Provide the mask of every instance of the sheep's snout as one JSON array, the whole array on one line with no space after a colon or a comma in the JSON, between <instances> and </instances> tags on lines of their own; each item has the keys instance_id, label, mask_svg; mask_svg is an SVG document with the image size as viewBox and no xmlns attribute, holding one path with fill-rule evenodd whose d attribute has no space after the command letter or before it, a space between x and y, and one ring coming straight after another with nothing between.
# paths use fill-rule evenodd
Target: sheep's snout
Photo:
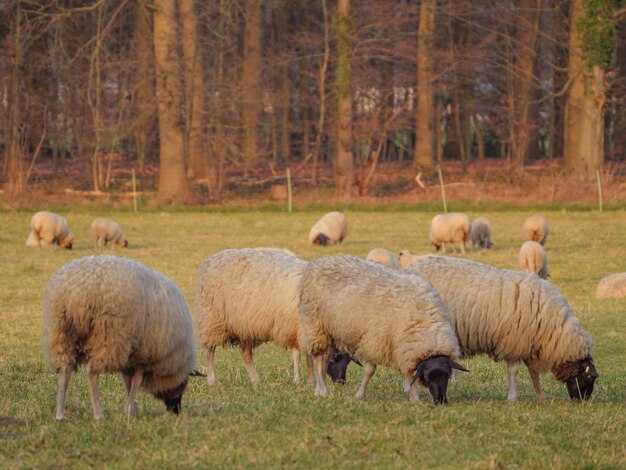
<instances>
[{"instance_id":1,"label":"sheep's snout","mask_svg":"<svg viewBox=\"0 0 626 470\"><path fill-rule=\"evenodd\" d=\"M313 241L313 245L325 246L329 245L330 239L330 238L323 234L319 234Z\"/></svg>"},{"instance_id":2,"label":"sheep's snout","mask_svg":"<svg viewBox=\"0 0 626 470\"><path fill-rule=\"evenodd\" d=\"M416 370L414 381L417 380L424 386L428 388L433 398L435 404L448 404L447 393L448 382L453 369L469 372L466 368L444 356L435 356L421 362Z\"/></svg>"},{"instance_id":3,"label":"sheep's snout","mask_svg":"<svg viewBox=\"0 0 626 470\"><path fill-rule=\"evenodd\" d=\"M589 400L593 391L595 381L599 376L591 359L587 358L580 361L578 374L566 379L565 381L571 400Z\"/></svg>"},{"instance_id":4,"label":"sheep's snout","mask_svg":"<svg viewBox=\"0 0 626 470\"><path fill-rule=\"evenodd\" d=\"M177 415L179 414L182 408L181 401L185 390L187 385L187 380L186 380L180 384L172 389L163 392L159 392L154 395L157 399L163 401L166 407L167 411L170 411Z\"/></svg>"},{"instance_id":5,"label":"sheep's snout","mask_svg":"<svg viewBox=\"0 0 626 470\"><path fill-rule=\"evenodd\" d=\"M73 242L70 242L64 247L68 250L72 250Z\"/></svg>"}]
</instances>

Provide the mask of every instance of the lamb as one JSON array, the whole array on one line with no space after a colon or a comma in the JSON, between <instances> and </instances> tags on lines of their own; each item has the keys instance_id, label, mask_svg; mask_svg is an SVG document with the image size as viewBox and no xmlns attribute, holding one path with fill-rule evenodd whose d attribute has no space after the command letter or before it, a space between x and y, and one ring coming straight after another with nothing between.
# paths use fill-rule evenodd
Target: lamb
<instances>
[{"instance_id":1,"label":"lamb","mask_svg":"<svg viewBox=\"0 0 626 470\"><path fill-rule=\"evenodd\" d=\"M522 270L538 274L542 279L547 279L548 275L548 265L546 252L541 244L534 241L530 240L523 243L520 249L519 256L519 264Z\"/></svg>"},{"instance_id":2,"label":"lamb","mask_svg":"<svg viewBox=\"0 0 626 470\"><path fill-rule=\"evenodd\" d=\"M403 269L407 267L414 262L428 255L418 255L414 254L409 250L404 249L400 251L399 255L400 267Z\"/></svg>"},{"instance_id":3,"label":"lamb","mask_svg":"<svg viewBox=\"0 0 626 470\"><path fill-rule=\"evenodd\" d=\"M40 247L54 248L57 245L66 249L72 250L73 241L74 237L69 228L67 220L62 216L58 214L46 211L40 211L33 215L30 222L30 226L32 235Z\"/></svg>"},{"instance_id":4,"label":"lamb","mask_svg":"<svg viewBox=\"0 0 626 470\"><path fill-rule=\"evenodd\" d=\"M375 248L370 250L365 259L372 261L394 268L399 269L400 267L400 260L396 254L386 249L382 248Z\"/></svg>"},{"instance_id":5,"label":"lamb","mask_svg":"<svg viewBox=\"0 0 626 470\"><path fill-rule=\"evenodd\" d=\"M298 312L298 300L301 277L307 261L274 250L256 249L229 249L217 253L207 258L198 270L195 292L196 318L198 333L207 355L207 378L209 385L215 384L214 354L217 346L238 345L251 382L259 384L259 377L254 365L252 351L258 345L270 341L277 345L291 350L293 359L294 383L300 383L299 365L301 353L305 345ZM312 361L307 356L307 369L309 382L313 382Z\"/></svg>"},{"instance_id":6,"label":"lamb","mask_svg":"<svg viewBox=\"0 0 626 470\"><path fill-rule=\"evenodd\" d=\"M525 220L522 229L524 240L532 240L544 245L550 230L549 226L545 218L540 215L532 215Z\"/></svg>"},{"instance_id":7,"label":"lamb","mask_svg":"<svg viewBox=\"0 0 626 470\"><path fill-rule=\"evenodd\" d=\"M597 286L596 292L596 296L598 299L609 298L619 298L626 297L626 272L619 273L615 273L607 276L600 280Z\"/></svg>"},{"instance_id":8,"label":"lamb","mask_svg":"<svg viewBox=\"0 0 626 470\"><path fill-rule=\"evenodd\" d=\"M407 271L424 276L439 293L448 307L452 324L458 336L462 352L465 357L482 353L487 354L495 360L507 361L509 376L508 400L517 400L516 373L519 360L526 362L536 395L540 401L544 400L538 375L551 369L557 380L565 382L571 399L589 399L593 390L594 382L598 376L591 357L593 343L588 333L583 330L565 298L552 284L532 274L500 269L467 260L441 256L429 256L411 265Z\"/></svg>"},{"instance_id":9,"label":"lamb","mask_svg":"<svg viewBox=\"0 0 626 470\"><path fill-rule=\"evenodd\" d=\"M472 250L473 252L476 244L479 248L490 249L493 244L491 240L491 221L486 217L480 216L477 217L471 222L470 227L469 237L472 243Z\"/></svg>"},{"instance_id":10,"label":"lamb","mask_svg":"<svg viewBox=\"0 0 626 470\"><path fill-rule=\"evenodd\" d=\"M445 243L451 243L454 253L456 253L455 243L461 243L461 252L465 255L465 244L468 240L470 225L470 219L465 213L451 212L453 213L441 214L434 217L431 222L429 238L438 252L440 249L446 254Z\"/></svg>"},{"instance_id":11,"label":"lamb","mask_svg":"<svg viewBox=\"0 0 626 470\"><path fill-rule=\"evenodd\" d=\"M181 409L181 399L196 361L192 320L187 303L180 288L167 277L135 261L110 255L82 257L66 264L53 274L48 283L43 296L43 317L42 346L48 365L59 374L56 420L64 419L66 393L69 379L78 365L85 363L93 411L95 419L102 419L104 415L100 402L97 379L101 373L120 372L128 394L126 407L129 414L137 413L134 398L139 387L165 403L167 410L178 414Z\"/></svg>"},{"instance_id":12,"label":"lamb","mask_svg":"<svg viewBox=\"0 0 626 470\"><path fill-rule=\"evenodd\" d=\"M334 211L326 214L314 224L310 231L308 239L312 245L317 245L324 246L336 244L341 244L347 235L348 225L348 220L345 214Z\"/></svg>"},{"instance_id":13,"label":"lamb","mask_svg":"<svg viewBox=\"0 0 626 470\"><path fill-rule=\"evenodd\" d=\"M104 218L95 218L91 225L91 237L95 248L100 249L107 245L108 242L119 245L124 248L128 248L128 242L126 237L120 226L117 222Z\"/></svg>"},{"instance_id":14,"label":"lamb","mask_svg":"<svg viewBox=\"0 0 626 470\"><path fill-rule=\"evenodd\" d=\"M300 314L308 351L313 357L316 379L315 396L326 396L328 392L324 375L327 359L332 351L339 350L366 361L363 380L356 394L357 399L364 397L368 383L380 363L395 369L411 382L409 397L417 403L416 381L429 388L435 403L447 403L447 385L452 369L467 370L454 361L460 354L458 341L451 327L446 308L438 295L425 279L358 258L349 256L332 256L312 261L305 267L301 285Z\"/></svg>"}]
</instances>

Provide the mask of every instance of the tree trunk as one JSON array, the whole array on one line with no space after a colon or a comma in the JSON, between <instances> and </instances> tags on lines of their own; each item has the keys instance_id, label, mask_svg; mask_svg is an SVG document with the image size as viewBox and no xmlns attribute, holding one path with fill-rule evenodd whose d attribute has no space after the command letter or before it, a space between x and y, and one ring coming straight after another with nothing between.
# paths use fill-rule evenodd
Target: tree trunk
<instances>
[{"instance_id":1,"label":"tree trunk","mask_svg":"<svg viewBox=\"0 0 626 470\"><path fill-rule=\"evenodd\" d=\"M417 62L417 96L416 119L416 138L414 158L414 164L419 170L432 169L435 155L434 149L435 131L435 111L433 105L433 54L434 50L433 37L436 9L436 0L423 0L420 7L418 33Z\"/></svg>"},{"instance_id":2,"label":"tree trunk","mask_svg":"<svg viewBox=\"0 0 626 470\"><path fill-rule=\"evenodd\" d=\"M338 109L337 120L337 127L336 150L334 170L335 188L335 195L344 199L351 199L354 177L352 123L352 93L351 86L350 41L351 24L350 15L350 0L338 0L337 16L335 20L337 52L337 58L335 82L335 91Z\"/></svg>"},{"instance_id":3,"label":"tree trunk","mask_svg":"<svg viewBox=\"0 0 626 470\"><path fill-rule=\"evenodd\" d=\"M572 171L582 179L590 180L595 178L597 169L601 171L604 159L604 129L603 108L605 100L605 91L604 72L598 65L588 68L582 48L582 35L579 28L581 18L585 18L586 12L582 0L574 0L571 12L571 27L569 41L569 60L568 71L569 77L572 82L567 98L565 114L564 163L566 168Z\"/></svg>"},{"instance_id":4,"label":"tree trunk","mask_svg":"<svg viewBox=\"0 0 626 470\"><path fill-rule=\"evenodd\" d=\"M178 36L176 17L175 0L156 0L154 16L154 43L156 63L156 77L159 120L160 152L160 165L158 195L159 200L169 203L182 202L188 199L191 195L186 178L183 137L181 105L181 99L182 87L179 79L181 70L177 48Z\"/></svg>"},{"instance_id":5,"label":"tree trunk","mask_svg":"<svg viewBox=\"0 0 626 470\"><path fill-rule=\"evenodd\" d=\"M241 80L244 136L244 174L247 175L250 167L256 163L258 158L258 131L261 89L261 11L261 0L245 0L244 14L245 18L245 47Z\"/></svg>"},{"instance_id":6,"label":"tree trunk","mask_svg":"<svg viewBox=\"0 0 626 470\"><path fill-rule=\"evenodd\" d=\"M326 95L326 76L330 51L329 35L328 12L326 0L322 0L323 20L324 24L323 51L322 59L319 70L318 81L319 105L319 115L315 143L313 151L312 176L312 184L317 186L318 176L318 167L321 155L322 145L322 139L325 131ZM302 80L305 80L303 73L302 75Z\"/></svg>"}]
</instances>

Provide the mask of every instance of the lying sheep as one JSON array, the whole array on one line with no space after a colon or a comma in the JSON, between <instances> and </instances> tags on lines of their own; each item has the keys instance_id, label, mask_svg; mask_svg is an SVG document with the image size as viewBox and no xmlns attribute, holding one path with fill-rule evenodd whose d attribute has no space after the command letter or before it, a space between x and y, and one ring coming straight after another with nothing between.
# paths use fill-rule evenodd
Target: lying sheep
<instances>
[{"instance_id":1,"label":"lying sheep","mask_svg":"<svg viewBox=\"0 0 626 470\"><path fill-rule=\"evenodd\" d=\"M399 257L400 267L403 269L407 267L414 262L428 255L418 255L414 254L409 250L400 250Z\"/></svg>"},{"instance_id":2,"label":"lying sheep","mask_svg":"<svg viewBox=\"0 0 626 470\"><path fill-rule=\"evenodd\" d=\"M465 255L465 244L468 240L470 225L470 219L465 213L451 212L453 213L441 214L434 217L431 222L429 238L438 252L441 249L443 253L446 253L445 243L452 243L453 253L456 253L455 243L461 243L461 252Z\"/></svg>"},{"instance_id":3,"label":"lying sheep","mask_svg":"<svg viewBox=\"0 0 626 470\"><path fill-rule=\"evenodd\" d=\"M118 245L125 248L128 247L128 242L126 236L117 222L104 218L95 218L91 225L91 237L95 248L100 249L107 245L108 242Z\"/></svg>"},{"instance_id":4,"label":"lying sheep","mask_svg":"<svg viewBox=\"0 0 626 470\"><path fill-rule=\"evenodd\" d=\"M415 380L428 387L436 403L447 403L446 390L452 368L467 370L452 360L458 358L460 352L457 339L451 327L445 305L429 283L422 278L351 256L333 256L310 261L304 270L301 286L300 314L308 351L312 354L315 367L316 381L315 396L326 396L328 392L324 376L327 358L333 350L339 350L366 361L363 380L355 397L362 398L365 394L368 383L379 364L394 368L410 381L410 399L418 402Z\"/></svg>"},{"instance_id":5,"label":"lying sheep","mask_svg":"<svg viewBox=\"0 0 626 470\"><path fill-rule=\"evenodd\" d=\"M545 218L540 215L532 215L525 220L522 229L524 240L531 240L544 245L550 230L549 226Z\"/></svg>"},{"instance_id":6,"label":"lying sheep","mask_svg":"<svg viewBox=\"0 0 626 470\"><path fill-rule=\"evenodd\" d=\"M347 235L348 225L348 220L345 214L336 211L327 213L314 224L310 231L308 239L312 245L317 245L324 246L336 244L341 244Z\"/></svg>"},{"instance_id":7,"label":"lying sheep","mask_svg":"<svg viewBox=\"0 0 626 470\"><path fill-rule=\"evenodd\" d=\"M53 248L57 246L72 250L73 241L74 237L69 228L68 222L63 216L47 211L40 211L33 215L30 222L31 232L39 247Z\"/></svg>"},{"instance_id":8,"label":"lying sheep","mask_svg":"<svg viewBox=\"0 0 626 470\"><path fill-rule=\"evenodd\" d=\"M626 297L626 272L612 274L605 277L600 280L597 286L596 293L596 297L600 299L607 298L617 298Z\"/></svg>"},{"instance_id":9,"label":"lying sheep","mask_svg":"<svg viewBox=\"0 0 626 470\"><path fill-rule=\"evenodd\" d=\"M477 217L471 222L470 227L469 237L472 243L472 251L474 251L476 245L483 249L490 249L493 244L491 240L491 221L486 217L481 216Z\"/></svg>"},{"instance_id":10,"label":"lying sheep","mask_svg":"<svg viewBox=\"0 0 626 470\"><path fill-rule=\"evenodd\" d=\"M519 256L519 264L522 270L538 274L542 279L547 279L548 273L548 265L546 252L541 244L534 241L530 240L523 243L520 249Z\"/></svg>"},{"instance_id":11,"label":"lying sheep","mask_svg":"<svg viewBox=\"0 0 626 470\"><path fill-rule=\"evenodd\" d=\"M207 258L201 266L197 275L195 294L196 316L199 336L207 354L207 378L209 385L215 384L214 354L217 346L239 345L244 363L252 383L260 383L253 361L253 348L265 342L271 341L277 345L291 350L293 359L294 383L300 383L299 365L301 352L304 348L304 340L298 314L298 298L302 273L308 262L274 250L254 249L231 249L219 252ZM312 361L307 356L307 374L309 382L313 382Z\"/></svg>"},{"instance_id":12,"label":"lying sheep","mask_svg":"<svg viewBox=\"0 0 626 470\"><path fill-rule=\"evenodd\" d=\"M86 363L88 382L95 419L102 419L104 415L100 402L97 379L101 373L120 372L128 393L127 412L136 413L134 398L139 387L163 402L168 410L178 414L181 408L181 400L196 359L192 323L188 305L179 287L167 277L137 262L119 257L105 255L83 257L66 264L53 274L45 290L43 298L43 324L42 345L48 364L59 374L56 419L64 419L66 391L70 377L79 364Z\"/></svg>"},{"instance_id":13,"label":"lying sheep","mask_svg":"<svg viewBox=\"0 0 626 470\"><path fill-rule=\"evenodd\" d=\"M593 390L594 382L598 376L591 358L593 344L589 335L581 327L566 300L552 284L532 274L500 269L466 260L440 256L429 256L411 265L407 271L424 276L437 290L448 307L452 324L458 336L462 352L466 357L482 353L487 354L495 360L507 361L509 376L508 400L517 400L516 374L517 364L521 359L527 365L536 395L540 401L544 400L538 375L551 370L557 379L565 383L571 399L589 399Z\"/></svg>"},{"instance_id":14,"label":"lying sheep","mask_svg":"<svg viewBox=\"0 0 626 470\"><path fill-rule=\"evenodd\" d=\"M397 269L400 268L400 260L396 254L386 249L382 248L374 248L367 254L366 259L372 261Z\"/></svg>"}]
</instances>

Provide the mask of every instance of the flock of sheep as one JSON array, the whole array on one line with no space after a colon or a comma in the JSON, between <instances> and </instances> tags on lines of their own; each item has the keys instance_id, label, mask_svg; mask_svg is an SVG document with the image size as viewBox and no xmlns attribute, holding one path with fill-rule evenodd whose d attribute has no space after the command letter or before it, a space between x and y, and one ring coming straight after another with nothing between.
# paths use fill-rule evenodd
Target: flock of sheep
<instances>
[{"instance_id":1,"label":"flock of sheep","mask_svg":"<svg viewBox=\"0 0 626 470\"><path fill-rule=\"evenodd\" d=\"M95 419L104 418L98 391L98 375L120 371L127 391L127 413L136 414L134 398L140 388L164 402L167 409L179 414L189 375L203 375L195 370L194 327L206 355L207 384L216 384L215 353L218 346L238 346L252 384L260 381L253 360L253 348L268 341L292 351L294 383L300 383L299 363L303 353L307 361L307 382L315 385L315 396L329 395L325 375L344 383L349 362L363 363L363 379L355 397L362 398L377 367L383 365L399 371L411 401L418 402L417 384L428 388L435 403L447 403L448 379L467 369L456 361L481 353L507 363L509 379L508 400L517 399L516 373L519 361L526 363L538 400L544 400L538 376L549 371L566 385L571 399L589 399L598 375L591 357L593 342L579 323L563 295L547 280L547 261L543 245L550 229L542 216L533 216L524 223L525 242L520 251L520 267L530 273L501 269L464 259L444 256L416 255L405 249L398 256L382 248L372 250L366 259L350 256L330 256L304 261L288 250L276 248L228 249L209 256L198 269L195 291L195 324L181 289L172 280L138 262L112 255L88 256L69 262L52 275L43 295L43 350L49 366L59 374L56 419L64 419L66 391L70 377L80 364L85 364ZM491 248L491 223L483 216L472 221L463 213L438 214L431 223L430 240L438 250L459 242L463 253L468 240L482 248ZM66 220L57 214L42 212L33 215L28 245L71 247L73 238ZM310 229L309 243L322 246L344 242L349 223L344 213L330 212ZM91 226L94 245L97 249L109 242L127 246L127 239L117 223L96 218ZM613 278L611 286L621 284ZM621 276L623 290L626 276Z\"/></svg>"}]
</instances>

